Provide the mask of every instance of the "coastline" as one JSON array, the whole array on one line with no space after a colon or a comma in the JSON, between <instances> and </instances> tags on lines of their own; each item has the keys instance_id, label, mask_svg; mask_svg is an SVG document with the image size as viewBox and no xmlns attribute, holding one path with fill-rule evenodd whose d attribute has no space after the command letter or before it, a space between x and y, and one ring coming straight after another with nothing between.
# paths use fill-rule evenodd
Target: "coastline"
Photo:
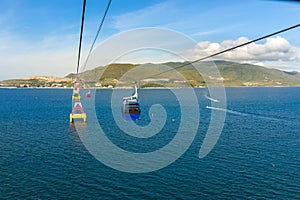
<instances>
[{"instance_id":1,"label":"coastline","mask_svg":"<svg viewBox=\"0 0 300 200\"><path fill-rule=\"evenodd\" d=\"M300 85L295 85L291 86L287 85L288 86L224 86L224 88L281 88L296 87L300 87ZM73 87L0 87L0 89L71 89L72 91ZM209 87L146 87L144 88L138 88L141 89L147 89L145 90L152 89L192 89L204 89ZM84 89L103 90L128 90L133 88L131 87L125 87L107 88L103 87L103 88L96 87L92 87L90 88L82 88L84 91ZM210 86L213 87L219 87L217 86Z\"/></svg>"}]
</instances>

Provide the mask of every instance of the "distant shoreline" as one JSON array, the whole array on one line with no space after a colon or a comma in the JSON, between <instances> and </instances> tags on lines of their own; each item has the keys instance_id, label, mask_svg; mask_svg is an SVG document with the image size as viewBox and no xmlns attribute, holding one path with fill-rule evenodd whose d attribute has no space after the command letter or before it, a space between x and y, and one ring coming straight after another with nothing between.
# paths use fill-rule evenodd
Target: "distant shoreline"
<instances>
[{"instance_id":1,"label":"distant shoreline","mask_svg":"<svg viewBox=\"0 0 300 200\"><path fill-rule=\"evenodd\" d=\"M73 90L73 88L69 87L66 88L62 87L0 87L0 89L62 89ZM224 88L277 88L294 87L300 87L300 85L296 85L294 86L224 86ZM138 88L141 89L181 89L204 89L209 87L146 87L144 88ZM84 88L81 90L86 90L90 89L95 90L129 90L133 88L129 87L122 87L118 88L118 87L116 88ZM212 86L209 88L218 87L216 86Z\"/></svg>"}]
</instances>

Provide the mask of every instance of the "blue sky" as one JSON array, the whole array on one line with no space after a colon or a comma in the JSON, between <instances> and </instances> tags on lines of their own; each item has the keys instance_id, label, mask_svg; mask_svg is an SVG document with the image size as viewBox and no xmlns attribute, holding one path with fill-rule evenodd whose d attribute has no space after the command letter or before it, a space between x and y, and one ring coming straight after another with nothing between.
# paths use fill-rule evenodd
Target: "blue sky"
<instances>
[{"instance_id":1,"label":"blue sky","mask_svg":"<svg viewBox=\"0 0 300 200\"><path fill-rule=\"evenodd\" d=\"M149 0L145 1L137 0L113 0L110 9L96 45L116 34L133 29L147 27L157 27L170 29L188 36L201 46L202 50L209 54L233 45L300 23L300 3L289 1L262 1L213 0L209 1L195 0ZM22 77L33 75L49 75L62 77L76 70L77 56L82 4L82 0L0 0L0 80L4 79ZM217 58L243 62L247 62L290 71L295 70L300 71L300 27L272 38ZM99 22L103 14L108 1L87 0L84 35L83 40L83 61L97 32ZM202 57L198 47L189 50L197 53L191 59Z\"/></svg>"}]
</instances>

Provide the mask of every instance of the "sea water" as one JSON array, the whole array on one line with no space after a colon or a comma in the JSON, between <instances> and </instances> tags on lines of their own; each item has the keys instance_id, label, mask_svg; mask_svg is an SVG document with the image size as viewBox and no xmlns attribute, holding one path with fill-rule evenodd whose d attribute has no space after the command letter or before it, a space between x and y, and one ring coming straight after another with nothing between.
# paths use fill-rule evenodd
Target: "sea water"
<instances>
[{"instance_id":1,"label":"sea water","mask_svg":"<svg viewBox=\"0 0 300 200\"><path fill-rule=\"evenodd\" d=\"M123 172L105 165L90 154L81 140L76 125L69 124L69 115L72 109L71 89L0 89L0 199L147 199L300 199L300 87L293 87L271 88L226 88L227 106L223 108L217 106L218 99L212 100L206 89L195 89L200 117L196 135L191 145L183 155L171 164L158 170L146 173L133 173ZM147 126L156 117L160 117L159 113L153 113L149 112L151 105L158 104L166 114L163 128L154 136L147 138L140 138L124 133L115 121L112 112L114 106L119 106L121 116L121 99L119 104L111 105L111 98L114 90L96 90L94 100L97 119L106 135L112 143L129 152L142 153L152 152L169 144L176 135L180 124L181 117L180 102L169 89L145 89L139 91L141 114L141 119L136 122L137 126ZM210 153L204 158L198 158L199 150L207 132L212 111L226 113L226 118L222 132L218 141ZM89 123L89 116L87 112L87 123Z\"/></svg>"}]
</instances>

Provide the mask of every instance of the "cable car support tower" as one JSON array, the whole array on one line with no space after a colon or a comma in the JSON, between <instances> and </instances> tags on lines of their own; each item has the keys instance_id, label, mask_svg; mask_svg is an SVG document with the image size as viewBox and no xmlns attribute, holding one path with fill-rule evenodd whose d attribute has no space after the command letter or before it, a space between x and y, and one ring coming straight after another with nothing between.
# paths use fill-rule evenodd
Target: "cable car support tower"
<instances>
[{"instance_id":1,"label":"cable car support tower","mask_svg":"<svg viewBox=\"0 0 300 200\"><path fill-rule=\"evenodd\" d=\"M86 114L83 108L80 97L80 77L78 72L79 72L80 57L81 51L82 37L83 33L84 19L86 3L86 0L84 0L83 3L82 17L81 24L80 38L79 45L78 53L77 70L76 76L74 82L73 93L72 98L73 108L71 113L70 114L70 123L74 123L74 119L83 119L84 122L86 122Z\"/></svg>"},{"instance_id":2,"label":"cable car support tower","mask_svg":"<svg viewBox=\"0 0 300 200\"><path fill-rule=\"evenodd\" d=\"M80 90L81 84L83 84L82 88L84 88L88 85L84 83L84 81L80 78L79 69L80 61L81 49L83 32L84 22L85 10L86 4L86 0L83 1L82 17L81 24L80 37L78 53L77 67L77 71L76 76L74 81L74 85L72 98L73 106L72 112L70 114L70 123L74 123L74 119L83 119L84 122L86 122L86 114L83 108L81 101ZM91 47L89 51L88 55L85 61L84 66L86 65L92 51L95 43L98 37L98 36L103 24L108 11L112 0L109 0L109 1L104 14L101 20L98 30ZM90 90L85 97L90 98Z\"/></svg>"}]
</instances>

